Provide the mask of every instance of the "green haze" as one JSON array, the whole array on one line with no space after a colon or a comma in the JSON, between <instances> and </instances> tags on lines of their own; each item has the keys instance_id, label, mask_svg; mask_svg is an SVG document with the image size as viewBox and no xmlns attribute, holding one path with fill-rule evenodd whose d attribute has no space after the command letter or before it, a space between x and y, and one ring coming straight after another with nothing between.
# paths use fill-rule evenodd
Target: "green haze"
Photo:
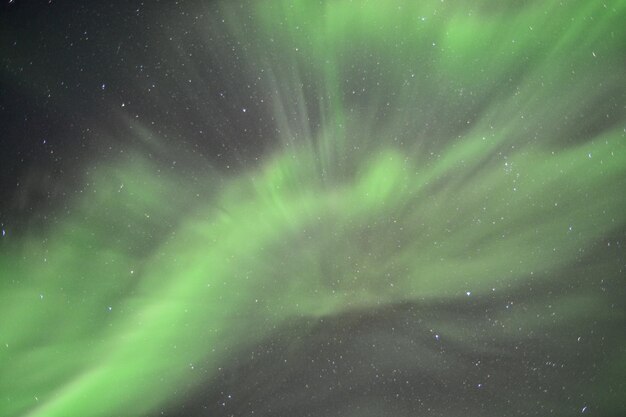
<instances>
[{"instance_id":1,"label":"green haze","mask_svg":"<svg viewBox=\"0 0 626 417\"><path fill-rule=\"evenodd\" d=\"M500 2L384 1L265 1L224 5L202 30L210 31L223 16L233 38L241 41L242 78L258 81L277 132L273 145L256 161L228 175L212 169L200 170L192 182L188 175L167 170L132 148L115 163L95 163L85 174L83 191L68 199L68 210L44 228L5 238L0 250L0 415L41 417L145 415L175 400L178 394L209 377L241 347L256 343L277 326L302 317L322 316L406 301L452 300L514 290L532 280L558 279L555 287L570 288L561 271L626 227L626 141L624 123L624 2L528 2L510 7ZM555 309L562 325L586 315L624 319L624 309L612 307L603 294L564 293ZM611 362L624 369L624 353L609 352L598 376L598 392L616 378ZM611 258L595 264L587 273L623 285L623 273ZM501 319L539 332L545 324L531 311ZM463 340L464 330L447 322L449 337ZM492 338L514 337L507 329L493 328ZM148 130L136 130L146 141L162 147ZM617 392L603 401L620 404ZM213 364L200 372L197 363Z\"/></svg>"}]
</instances>

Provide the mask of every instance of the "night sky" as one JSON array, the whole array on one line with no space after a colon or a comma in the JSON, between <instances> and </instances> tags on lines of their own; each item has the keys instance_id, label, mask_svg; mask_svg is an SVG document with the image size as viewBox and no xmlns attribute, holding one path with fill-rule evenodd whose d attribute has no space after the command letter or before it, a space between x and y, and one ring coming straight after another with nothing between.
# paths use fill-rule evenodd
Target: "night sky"
<instances>
[{"instance_id":1,"label":"night sky","mask_svg":"<svg viewBox=\"0 0 626 417\"><path fill-rule=\"evenodd\" d=\"M388 417L625 416L626 407L626 0L589 1L415 0L47 1L3 0L0 16L0 416L15 417L308 417Z\"/></svg>"}]
</instances>

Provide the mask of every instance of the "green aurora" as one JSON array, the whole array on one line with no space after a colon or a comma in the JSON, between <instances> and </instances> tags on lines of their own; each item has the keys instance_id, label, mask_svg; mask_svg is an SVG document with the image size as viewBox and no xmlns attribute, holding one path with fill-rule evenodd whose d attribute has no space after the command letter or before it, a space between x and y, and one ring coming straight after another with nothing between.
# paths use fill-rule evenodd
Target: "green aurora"
<instances>
[{"instance_id":1,"label":"green aurora","mask_svg":"<svg viewBox=\"0 0 626 417\"><path fill-rule=\"evenodd\" d=\"M183 152L180 171L170 170L140 150L130 148L116 161L90 161L80 193L68 199L67 210L42 229L27 229L2 239L0 250L0 416L56 417L79 416L145 416L176 402L180 391L198 386L244 348L260 342L274 330L306 318L320 318L401 303L460 302L547 288L557 292L549 306L540 300L519 311L495 310L488 333L472 338L471 330L449 317L433 324L445 338L481 351L485 340L515 340L523 330L539 335L570 327L573 344L599 320L625 325L623 236L626 229L625 19L626 2L513 2L373 1L264 1L210 5L206 26L199 29L207 39L223 29L242 44L242 80L257 80L277 135L256 162L243 162L231 172L212 168L203 158ZM572 411L591 405L602 415L625 413L626 333L611 333L612 339L596 364L594 384L576 384ZM153 154L165 155L174 151L148 127L134 121L133 133ZM181 74L180 88L193 99L195 92L186 88Z\"/></svg>"}]
</instances>

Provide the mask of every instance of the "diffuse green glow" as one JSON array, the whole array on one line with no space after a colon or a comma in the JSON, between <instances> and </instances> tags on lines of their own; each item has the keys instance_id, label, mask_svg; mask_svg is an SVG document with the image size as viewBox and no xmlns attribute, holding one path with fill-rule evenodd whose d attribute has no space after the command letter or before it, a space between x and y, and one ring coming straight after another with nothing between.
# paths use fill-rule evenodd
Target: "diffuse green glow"
<instances>
[{"instance_id":1,"label":"diffuse green glow","mask_svg":"<svg viewBox=\"0 0 626 417\"><path fill-rule=\"evenodd\" d=\"M618 189L610 190L625 173L624 146L618 134L596 146L577 148L548 158L535 155L510 160L513 166L533 166L532 172L520 177L517 191L511 191L509 175L500 167L486 166L468 191L459 190L453 185L425 193L422 178L433 181L451 171L433 163L434 178L421 174L397 152L389 151L365 166L354 181L329 190L288 185L289 176L305 178L311 173L288 158L274 159L257 181L237 180L214 205L224 210L203 207L202 215L189 216L176 231L176 236L139 260L125 255L124 246L132 236L122 236L118 247L95 256L85 243L102 247L107 235L124 227L92 229L92 237L70 232L73 221L61 224L41 253L27 245L27 260L14 274L18 277L48 277L49 283L35 279L17 300L18 291L3 292L3 317L16 317L26 305L33 306L25 317L31 324L7 329L13 340L32 339L32 328L39 328L46 341L29 340L25 345L40 346L14 358L3 373L13 392L36 393L41 405L31 415L61 415L68 412L110 414L112 409L146 411L154 404L133 405L134 399L149 392L166 392L175 380L195 377L189 366L207 356L207 346L217 346L216 359L221 350L243 337L253 340L254 328L260 337L266 318L274 322L296 315L332 314L343 309L416 298L461 296L468 287L477 295L503 283L509 286L536 270L547 272L573 260L579 250L613 227L623 199ZM139 226L145 208L155 208L150 188L165 187L160 181L150 184L145 180L119 197L118 216L131 217L133 227ZM148 179L136 165L125 168L135 176ZM483 154L478 151L463 158L468 165ZM486 213L480 206L487 197L495 203ZM9 345L4 355L22 351L26 347ZM92 226L102 210L111 210L109 205L93 213ZM106 302L114 299L115 311L107 312ZM49 325L58 326L60 335L49 334ZM134 296L122 296L132 284ZM576 225L575 235L568 232L568 224ZM583 207L578 203L582 197L591 200ZM559 207L552 206L557 188ZM323 270L324 262L332 263L331 270ZM18 405L27 404L31 398L22 398ZM484 225L474 221L482 215Z\"/></svg>"},{"instance_id":2,"label":"diffuse green glow","mask_svg":"<svg viewBox=\"0 0 626 417\"><path fill-rule=\"evenodd\" d=\"M185 186L185 177L161 173L138 154L112 167L97 168L90 176L91 192L74 200L71 213L42 234L26 235L0 253L0 268L8 278L0 281L0 412L10 416L142 415L167 402L182 383L191 385L204 377L193 364L210 363L209 376L238 345L257 342L270 328L295 317L335 314L350 309L403 301L461 298L469 290L477 297L502 288L510 291L536 274L545 277L574 261L580 253L609 232L625 227L626 144L623 129L606 130L577 145L555 148L563 117L587 109L581 99L598 85L615 89L620 77L583 64L602 53L611 68L617 46L600 38L600 28L613 29L624 2L617 2L606 12L599 6L546 9L539 3L521 11L471 14L435 2L364 2L359 8L346 1L329 2L319 9L307 1L264 2L257 7L261 27L267 31L251 54L285 48L284 59L274 62L250 55L251 64L269 65L267 83L281 133L279 148L259 166L229 178L206 175L200 186ZM557 309L568 321L577 317L580 303L603 315L602 299L592 295L584 299L564 297ZM379 82L363 81L374 92L351 93L358 71L350 65L381 66ZM307 125L307 106L319 106L321 125L317 130ZM310 103L300 83L314 81L320 103ZM520 79L495 96L516 66L521 64ZM424 125L443 122L447 116L458 126L471 119L466 130ZM536 328L542 324L522 315L514 319ZM587 24L581 17L598 12L603 17ZM452 336L464 330L443 323ZM574 90L561 98L552 95L570 87ZM528 125L543 126L528 138ZM577 126L598 115L586 113ZM554 16L562 16L559 24L549 24ZM380 55L368 60L368 50ZM587 49L570 57L566 53Z\"/></svg>"}]
</instances>

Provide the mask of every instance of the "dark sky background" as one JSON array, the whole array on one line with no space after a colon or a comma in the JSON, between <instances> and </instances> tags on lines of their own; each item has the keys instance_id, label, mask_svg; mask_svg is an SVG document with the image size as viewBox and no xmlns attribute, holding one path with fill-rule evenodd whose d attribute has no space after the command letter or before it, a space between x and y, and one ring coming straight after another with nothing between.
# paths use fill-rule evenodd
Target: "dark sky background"
<instances>
[{"instance_id":1,"label":"dark sky background","mask_svg":"<svg viewBox=\"0 0 626 417\"><path fill-rule=\"evenodd\" d=\"M199 154L219 169L251 163L276 129L259 114L263 113L254 97L258 94L254 82L242 81L240 64L235 52L226 53L235 42L230 35L217 29L211 40L199 39L197 16L210 15L215 9L212 2L92 2L77 4L62 2L19 1L2 5L1 17L2 63L0 104L3 130L1 176L3 222L33 213L39 205L60 204L71 187L76 186L77 174L91 158L114 158L126 148L146 146L135 139L130 127L132 119L141 122L166 141L169 148ZM184 86L192 82L199 97L190 96ZM254 119L241 112L243 106L257 115ZM193 56L186 67L179 54Z\"/></svg>"}]
</instances>

